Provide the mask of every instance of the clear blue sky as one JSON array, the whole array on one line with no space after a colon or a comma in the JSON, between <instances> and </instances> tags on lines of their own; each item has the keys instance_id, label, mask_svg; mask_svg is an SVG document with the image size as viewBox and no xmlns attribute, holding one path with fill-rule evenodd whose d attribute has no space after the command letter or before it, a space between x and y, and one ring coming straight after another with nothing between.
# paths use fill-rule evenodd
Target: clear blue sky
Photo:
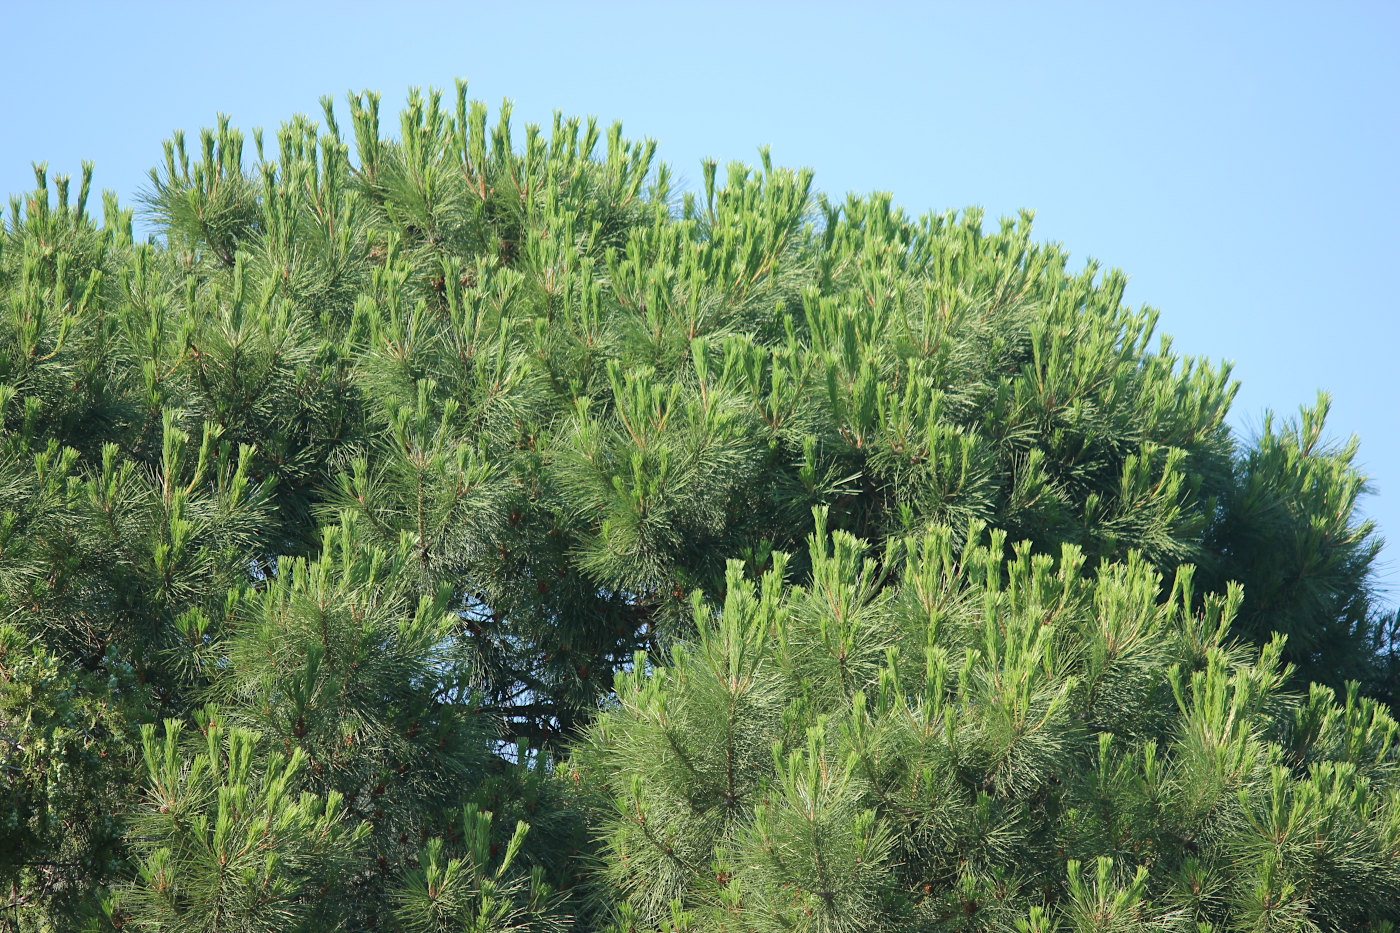
<instances>
[{"instance_id":1,"label":"clear blue sky","mask_svg":"<svg viewBox=\"0 0 1400 933\"><path fill-rule=\"evenodd\" d=\"M320 95L379 89L391 114L413 84L450 88L458 75L493 109L503 96L516 101L516 125L547 121L552 110L623 120L629 136L656 138L664 159L693 184L701 157L751 161L765 142L781 164L813 167L819 188L833 194L887 190L911 212L982 204L992 217L1035 209L1038 235L1130 274L1129 301L1156 306L1179 351L1232 360L1242 388L1231 420L1248 433L1268 409L1291 414L1323 387L1334 395L1331 434L1362 437L1361 458L1377 492L1364 505L1392 540L1381 571L1390 603L1400 598L1400 342L1395 283L1400 260L1400 3L873 3L857 13L852 5L805 2L337 4L41 4L0 0L5 39L0 51L0 186L8 195L30 187L33 159L76 174L81 158L97 162L96 184L131 200L172 129L207 126L221 110L242 127L274 127L296 111L317 115Z\"/></svg>"}]
</instances>

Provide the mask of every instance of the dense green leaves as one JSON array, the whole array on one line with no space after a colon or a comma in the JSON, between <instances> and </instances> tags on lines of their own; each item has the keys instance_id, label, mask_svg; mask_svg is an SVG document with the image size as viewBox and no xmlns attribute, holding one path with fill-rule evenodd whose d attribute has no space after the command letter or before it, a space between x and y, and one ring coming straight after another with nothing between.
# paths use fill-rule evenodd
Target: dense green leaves
<instances>
[{"instance_id":1,"label":"dense green leaves","mask_svg":"<svg viewBox=\"0 0 1400 933\"><path fill-rule=\"evenodd\" d=\"M335 791L323 798L311 792L294 793L296 778L305 761L299 749L289 759L277 753L257 757L259 735L237 728L227 730L217 721L218 711L210 710L198 718L204 740L195 754L181 754L181 723L167 720L161 740L150 724L142 729L143 756L147 773L147 807L138 812L131 828L137 857L137 880L103 910L114 925L159 930L277 931L326 928L339 920L330 892L343 883L357 844L369 827L347 823L339 817L343 799Z\"/></svg>"},{"instance_id":2,"label":"dense green leaves","mask_svg":"<svg viewBox=\"0 0 1400 933\"><path fill-rule=\"evenodd\" d=\"M970 533L956 559L948 530L903 542L898 581L877 591L870 584L876 565L848 532L827 533L818 521L810 587L787 587L781 561L755 584L733 565L727 602L717 617L698 604L696 645L676 647L661 667L618 680L618 707L602 715L577 755L585 780L596 781L614 806L602 817L608 882L646 924L663 926L677 908L688 917L684 929L943 930L1296 929L1380 929L1393 920L1400 879L1396 722L1376 703L1350 696L1342 706L1321 686L1301 705L1287 694L1279 639L1257 657L1224 641L1241 596L1238 588L1194 611L1190 568L1182 569L1164 601L1161 578L1139 557L1085 575L1080 552L1068 544L1057 559L1021 548L1006 560L999 533Z\"/></svg>"},{"instance_id":3,"label":"dense green leaves","mask_svg":"<svg viewBox=\"0 0 1400 933\"><path fill-rule=\"evenodd\" d=\"M1367 696L1394 699L1394 628L1372 605L1375 530L1357 516L1356 447L1325 442L1325 403L1246 441L1228 429L1229 370L1153 342L1157 313L1123 304L1126 277L1033 241L1029 213L991 226L977 210L909 218L884 195L828 202L808 171L702 163L701 190L676 193L653 144L577 118L513 132L507 103L493 124L460 84L453 95L415 92L392 129L375 93L352 94L344 130L334 108L246 137L229 122L167 143L142 201L157 236L137 244L132 213L105 194L101 224L89 214L91 166L14 200L0 239L0 870L0 928L471 929L598 927L1118 929L1134 924L1357 927L1380 920L1394 889L1394 724Z\"/></svg>"}]
</instances>

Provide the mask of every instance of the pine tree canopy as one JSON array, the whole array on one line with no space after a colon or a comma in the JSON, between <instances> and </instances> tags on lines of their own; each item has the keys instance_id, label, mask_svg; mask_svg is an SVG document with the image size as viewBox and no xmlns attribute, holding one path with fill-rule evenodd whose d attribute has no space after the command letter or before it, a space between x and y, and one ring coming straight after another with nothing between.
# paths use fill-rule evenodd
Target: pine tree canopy
<instances>
[{"instance_id":1,"label":"pine tree canopy","mask_svg":"<svg viewBox=\"0 0 1400 933\"><path fill-rule=\"evenodd\" d=\"M104 194L100 224L89 209L91 165L12 200L0 252L0 930L29 931L850 931L1385 931L1400 923L1400 765L1394 632L1372 593L1379 537L1358 512L1357 444L1326 440L1327 400L1242 438L1225 421L1236 390L1227 366L1174 354L1153 310L1124 304L1125 276L1033 239L1030 213L992 225L975 209L910 218L885 194L828 200L805 171L704 162L697 191L677 191L654 146L577 118L513 133L508 102L493 121L460 83L455 95L412 92L396 127L381 121L378 94L351 95L348 107L246 137L229 123L168 141L138 205L158 234L138 243L133 209Z\"/></svg>"}]
</instances>

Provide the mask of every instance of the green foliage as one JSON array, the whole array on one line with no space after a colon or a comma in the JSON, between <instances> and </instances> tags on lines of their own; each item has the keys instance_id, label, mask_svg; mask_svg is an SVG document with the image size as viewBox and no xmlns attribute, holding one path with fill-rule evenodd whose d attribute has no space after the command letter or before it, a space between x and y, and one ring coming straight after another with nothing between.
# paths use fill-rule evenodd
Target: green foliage
<instances>
[{"instance_id":1,"label":"green foliage","mask_svg":"<svg viewBox=\"0 0 1400 933\"><path fill-rule=\"evenodd\" d=\"M1262 433L1241 464L1240 479L1222 499L1223 514L1216 536L1222 557L1214 569L1217 576L1242 582L1246 596L1237 629L1257 641L1276 631L1288 636L1287 658L1298 666L1302 678L1336 685L1347 680L1367 681L1377 675L1368 649L1381 635L1371 614L1369 570L1381 547L1371 522L1356 519L1357 499L1366 489L1364 477L1353 466L1359 443L1355 437L1343 446L1331 447L1321 439L1330 400L1321 393L1316 406L1302 411L1300 420L1276 430L1272 419L1266 419Z\"/></svg>"},{"instance_id":2,"label":"green foliage","mask_svg":"<svg viewBox=\"0 0 1400 933\"><path fill-rule=\"evenodd\" d=\"M150 724L142 729L142 747L148 782L148 805L131 821L138 876L117 902L105 905L113 925L150 929L166 931L281 931L328 928L337 918L331 891L339 886L368 827L347 825L341 814L342 798L334 791L322 798L311 792L294 793L295 780L306 759L297 750L289 759L275 753L254 764L259 735L239 728L224 729L212 708L200 720L204 740L193 754L182 754L180 721L167 720L162 740Z\"/></svg>"},{"instance_id":3,"label":"green foliage","mask_svg":"<svg viewBox=\"0 0 1400 933\"><path fill-rule=\"evenodd\" d=\"M1393 813L1389 719L1368 698L1396 697L1395 623L1373 604L1374 529L1357 516L1356 446L1325 443L1325 403L1246 442L1225 425L1234 390L1228 370L1153 341L1157 312L1123 304L1126 277L1033 241L1030 213L991 226L977 210L909 218L884 195L827 201L807 170L702 163L702 190L676 193L653 144L577 118L513 132L508 101L493 123L460 83L453 94L413 92L395 128L381 126L378 94L351 95L344 131L333 106L248 138L229 123L168 142L142 199L157 236L137 244L131 212L105 193L100 224L89 212L91 165L76 185L42 167L0 231L0 802L0 929L494 929L629 926L858 929L871 923L1106 930L1133 924L1379 925L1390 867L1374 871ZM1279 819L1333 839L1331 862L1280 841Z\"/></svg>"},{"instance_id":4,"label":"green foliage","mask_svg":"<svg viewBox=\"0 0 1400 933\"><path fill-rule=\"evenodd\" d=\"M847 531L828 535L819 512L810 586L787 586L782 559L755 583L733 562L722 612L696 602L696 644L676 646L663 665L618 678L618 707L602 715L577 753L580 772L603 790L604 894L625 900L627 923L664 930L678 910L689 930L892 930L1382 929L1399 919L1400 728L1378 703L1315 686L1305 701L1286 693L1281 638L1256 655L1225 640L1242 595L1237 587L1195 612L1191 568L1182 567L1164 600L1161 577L1138 555L1085 574L1081 551L1067 544L1057 559L1018 546L1007 560L1001 533L971 529L957 558L947 528L905 540L877 563ZM883 568L899 578L883 588L871 585Z\"/></svg>"},{"instance_id":5,"label":"green foliage","mask_svg":"<svg viewBox=\"0 0 1400 933\"><path fill-rule=\"evenodd\" d=\"M123 827L116 815L132 802L124 785L137 762L138 735L135 726L144 711L134 699L136 684L133 669L112 658L105 671L86 671L68 664L7 624L0 624L0 783L0 873L22 897L11 897L11 910L50 910L62 917L82 914L92 879L111 876L123 867Z\"/></svg>"},{"instance_id":6,"label":"green foliage","mask_svg":"<svg viewBox=\"0 0 1400 933\"><path fill-rule=\"evenodd\" d=\"M455 933L459 931L557 928L550 911L551 895L540 868L536 867L526 880L510 873L519 855L529 827L520 821L499 860L494 859L490 815L469 804L464 808L462 826L462 856L446 856L443 838L430 839L419 859L420 868L410 873L399 896L398 917L408 933Z\"/></svg>"},{"instance_id":7,"label":"green foliage","mask_svg":"<svg viewBox=\"0 0 1400 933\"><path fill-rule=\"evenodd\" d=\"M335 798L349 819L363 822L365 863L374 867L348 882L358 910L369 916L387 909L389 886L424 836L450 818L482 771L490 737L479 721L469 682L470 659L457 656L451 632L455 619L445 612L446 591L419 598L414 593L411 550L407 541L393 555L364 545L355 523L327 526L317 560L285 559L257 592L245 593L231 612L231 630L215 650L228 662L212 675L211 693L219 697L229 719L256 730L305 764L299 785L327 800Z\"/></svg>"}]
</instances>

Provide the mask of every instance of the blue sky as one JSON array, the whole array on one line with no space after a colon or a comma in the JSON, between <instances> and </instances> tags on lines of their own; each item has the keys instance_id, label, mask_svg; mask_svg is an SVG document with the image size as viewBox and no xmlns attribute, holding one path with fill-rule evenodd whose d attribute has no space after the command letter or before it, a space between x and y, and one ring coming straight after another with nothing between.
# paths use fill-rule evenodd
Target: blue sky
<instances>
[{"instance_id":1,"label":"blue sky","mask_svg":"<svg viewBox=\"0 0 1400 933\"><path fill-rule=\"evenodd\" d=\"M1128 272L1130 302L1153 305L1179 351L1233 361L1242 386L1231 421L1247 434L1269 408L1288 415L1324 388L1333 395L1332 436L1361 436L1361 459L1377 490L1363 505L1391 539L1380 575L1392 604L1400 598L1400 376L1395 278L1400 269L1400 3L870 3L862 7L817 2L336 4L37 4L0 0L6 40L0 48L0 186L7 195L32 186L31 160L77 174L80 159L96 161L95 186L133 198L171 130L209 125L223 111L240 127L275 127L296 111L318 116L320 95L380 89L392 114L411 85L449 87L459 75L494 110L503 96L516 101L516 125L547 121L552 110L623 120L628 136L658 139L661 156L694 185L701 157L755 162L757 146L771 143L775 162L815 168L818 188L833 194L886 190L911 213L980 204L993 217L1032 207L1039 237Z\"/></svg>"}]
</instances>

